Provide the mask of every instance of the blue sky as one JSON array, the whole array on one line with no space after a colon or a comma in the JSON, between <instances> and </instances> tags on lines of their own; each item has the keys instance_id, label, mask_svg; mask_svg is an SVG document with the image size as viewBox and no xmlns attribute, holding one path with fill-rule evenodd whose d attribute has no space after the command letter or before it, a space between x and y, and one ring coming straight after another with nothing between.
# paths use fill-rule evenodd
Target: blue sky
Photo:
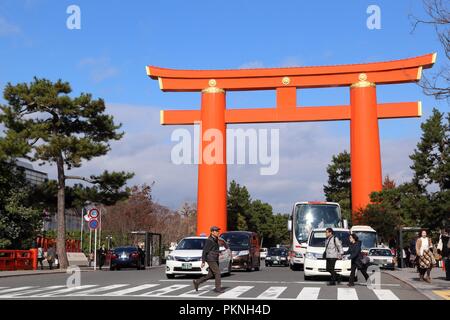
<instances>
[{"instance_id":1,"label":"blue sky","mask_svg":"<svg viewBox=\"0 0 450 320\"><path fill-rule=\"evenodd\" d=\"M189 69L225 69L245 67L276 67L302 65L326 65L399 59L434 52L438 53L436 71L445 56L432 28L428 26L420 26L413 34L409 14L424 15L421 1L413 0L383 1L210 1L126 1L1 0L0 8L0 88L8 82L16 83L30 80L35 76L70 81L75 93L89 92L106 100L110 112L123 124L129 140L113 145L113 151L108 159L113 165L123 154L120 150L128 150L128 155L136 155L135 163L140 161L136 154L148 144L152 147L142 159L148 159L162 152L170 137L171 128L160 128L157 113L159 109L199 108L200 96L194 93L162 93L157 83L146 76L145 65ZM311 148L316 148L324 159L317 168L316 180L310 183L315 186L310 192L289 193L261 189L260 184L271 185L255 174L247 177L240 168L230 169L229 176L254 187L253 195L270 202L280 211L289 211L286 204L295 201L295 197L322 197L320 186L327 181L323 172L333 153L348 147L349 125L343 121L331 123L283 125L281 153L290 154L289 148L299 148L286 140L288 136L317 131L319 137L309 134ZM420 135L420 122L430 114L432 107L438 107L442 111L448 111L448 104L444 101L438 102L424 95L416 84L378 86L378 101L383 102L422 100L424 115L422 119L387 120L380 123L384 171L405 181L410 175L408 157ZM168 163L169 154L163 154L158 162L128 168L137 172L139 176L132 182L141 183L153 177L158 180L155 189L156 198L175 209L184 200L195 201L195 182L181 184L176 196L170 192L173 183L172 169ZM299 91L299 105L324 105L345 104L349 102L348 88ZM275 104L275 94L270 92L228 93L227 98L228 107L269 107ZM67 7L73 3L81 8L81 30L66 29ZM366 27L367 7L374 4L381 8L381 30L370 30ZM320 134L342 141L337 147L325 150L319 144ZM288 173L276 185L295 185L295 181L307 179L299 171L297 175ZM94 162L87 165L84 170L102 170L103 166ZM192 165L189 177L195 180L196 168ZM404 151L398 153L396 145L404 147Z\"/></svg>"}]
</instances>

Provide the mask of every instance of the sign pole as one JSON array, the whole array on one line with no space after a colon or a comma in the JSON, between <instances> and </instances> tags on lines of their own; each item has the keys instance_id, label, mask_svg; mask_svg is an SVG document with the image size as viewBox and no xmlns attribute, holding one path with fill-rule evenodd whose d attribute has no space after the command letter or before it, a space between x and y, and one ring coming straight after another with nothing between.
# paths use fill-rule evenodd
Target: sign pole
<instances>
[{"instance_id":1,"label":"sign pole","mask_svg":"<svg viewBox=\"0 0 450 320\"><path fill-rule=\"evenodd\" d=\"M84 209L82 206L81 215L81 219L80 236L80 244L81 252L83 252L83 230L84 225L83 223L84 217L83 212L84 214Z\"/></svg>"},{"instance_id":2,"label":"sign pole","mask_svg":"<svg viewBox=\"0 0 450 320\"><path fill-rule=\"evenodd\" d=\"M94 234L94 271L96 270L97 264L97 229L95 229Z\"/></svg>"},{"instance_id":3,"label":"sign pole","mask_svg":"<svg viewBox=\"0 0 450 320\"><path fill-rule=\"evenodd\" d=\"M102 211L100 208L99 213L99 245L100 248L102 243L101 237L102 231Z\"/></svg>"},{"instance_id":4,"label":"sign pole","mask_svg":"<svg viewBox=\"0 0 450 320\"><path fill-rule=\"evenodd\" d=\"M92 231L90 228L89 235L89 255L92 251Z\"/></svg>"}]
</instances>

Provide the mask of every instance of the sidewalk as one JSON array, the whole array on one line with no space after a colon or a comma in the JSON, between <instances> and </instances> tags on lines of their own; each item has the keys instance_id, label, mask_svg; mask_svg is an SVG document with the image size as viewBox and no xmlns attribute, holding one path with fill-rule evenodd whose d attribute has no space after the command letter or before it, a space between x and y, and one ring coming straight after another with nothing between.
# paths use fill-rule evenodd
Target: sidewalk
<instances>
[{"instance_id":1,"label":"sidewalk","mask_svg":"<svg viewBox=\"0 0 450 320\"><path fill-rule=\"evenodd\" d=\"M394 271L383 271L386 273L408 284L432 300L450 300L450 281L445 281L445 272L440 268L433 268L431 274L432 282L431 284L423 281L419 281L419 275L416 268L405 268L401 269L399 268Z\"/></svg>"}]
</instances>

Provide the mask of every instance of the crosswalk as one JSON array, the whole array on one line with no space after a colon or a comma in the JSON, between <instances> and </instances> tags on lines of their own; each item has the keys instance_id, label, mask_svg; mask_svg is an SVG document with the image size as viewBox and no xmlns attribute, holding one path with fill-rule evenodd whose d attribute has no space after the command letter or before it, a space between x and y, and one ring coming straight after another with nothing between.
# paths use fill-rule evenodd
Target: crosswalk
<instances>
[{"instance_id":1,"label":"crosswalk","mask_svg":"<svg viewBox=\"0 0 450 320\"><path fill-rule=\"evenodd\" d=\"M399 300L398 296L390 289L371 289L361 286L357 288L300 286L271 286L239 285L227 287L224 293L216 293L212 291L215 285L207 284L202 286L196 292L191 284L178 284L161 282L163 283L151 283L135 285L127 284L117 284L101 286L94 284L89 284L73 287L68 287L61 285L47 286L49 287L25 286L12 288L0 287L0 299L37 299L51 297L60 298L84 298L88 297L97 298L119 297L146 298L158 298L181 299L188 298L211 299L252 299L273 300L277 299L288 300L358 300L363 299L386 300Z\"/></svg>"}]
</instances>

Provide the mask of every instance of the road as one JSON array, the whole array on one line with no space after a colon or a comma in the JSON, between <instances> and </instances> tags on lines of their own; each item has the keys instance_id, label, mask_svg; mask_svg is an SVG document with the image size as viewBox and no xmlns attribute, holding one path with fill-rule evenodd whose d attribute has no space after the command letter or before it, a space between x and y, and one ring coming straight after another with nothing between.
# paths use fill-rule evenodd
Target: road
<instances>
[{"instance_id":1,"label":"road","mask_svg":"<svg viewBox=\"0 0 450 320\"><path fill-rule=\"evenodd\" d=\"M237 299L330 300L428 300L428 298L406 284L387 274L382 273L381 278L382 287L378 290L371 290L361 283L357 283L354 288L348 288L345 281L341 285L330 287L326 285L326 279L315 281L303 281L303 271L293 271L285 267L262 267L260 271L248 272L234 272L229 276L222 278L225 293L220 294L212 292L213 286L213 280L200 287L200 292L194 292L192 284L192 277L178 277L172 280L166 279L163 267L138 271L134 270L108 271L91 271L81 272L81 283L79 287L66 287L69 274L62 273L58 274L38 275L4 278L0 278L0 300L9 299L63 299L179 299Z\"/></svg>"}]
</instances>

